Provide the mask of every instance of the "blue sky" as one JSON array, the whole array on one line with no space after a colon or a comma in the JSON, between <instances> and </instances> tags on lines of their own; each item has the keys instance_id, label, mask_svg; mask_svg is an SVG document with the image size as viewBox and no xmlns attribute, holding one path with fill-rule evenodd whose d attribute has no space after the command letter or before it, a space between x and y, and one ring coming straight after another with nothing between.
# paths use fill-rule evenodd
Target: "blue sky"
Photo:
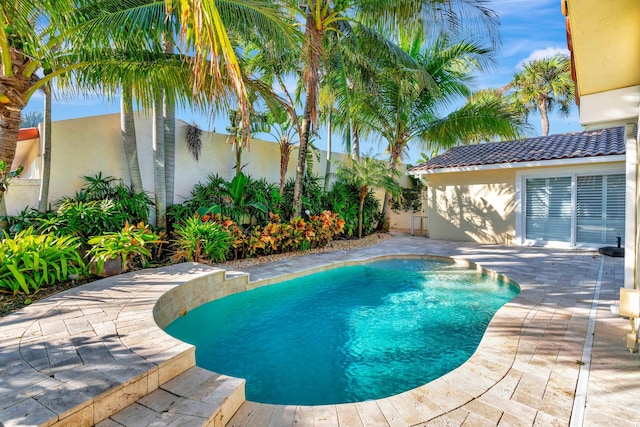
<instances>
[{"instance_id":1,"label":"blue sky","mask_svg":"<svg viewBox=\"0 0 640 427\"><path fill-rule=\"evenodd\" d=\"M564 19L560 10L560 3L556 0L493 0L490 7L499 14L501 23L502 48L496 54L497 65L491 71L477 77L474 88L501 87L509 82L522 63L528 60L552 55L557 52L568 53L565 32ZM119 100L112 101L96 96L90 97L78 97L66 100L54 101L52 109L53 121L119 112ZM550 115L550 133L563 133L581 130L577 107L574 107L568 117L562 117L556 114ZM212 124L207 117L188 111L178 111L178 118L187 122L195 121L203 128L224 133L226 124L223 118L218 119ZM42 97L37 93L24 111L42 111ZM407 161L415 164L420 155L420 150L414 147L410 152ZM539 117L531 115L530 121L534 128L535 136L540 134ZM324 141L326 132L320 131L321 140L315 144L323 150L327 146ZM384 149L375 144L370 150L374 153L380 153ZM365 145L364 151L370 151Z\"/></svg>"}]
</instances>

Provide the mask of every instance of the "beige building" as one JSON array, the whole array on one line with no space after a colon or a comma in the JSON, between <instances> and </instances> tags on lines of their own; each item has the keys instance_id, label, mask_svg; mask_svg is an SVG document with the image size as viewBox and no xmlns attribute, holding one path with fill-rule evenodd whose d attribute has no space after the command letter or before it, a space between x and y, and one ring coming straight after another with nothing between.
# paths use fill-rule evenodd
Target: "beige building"
<instances>
[{"instance_id":1,"label":"beige building","mask_svg":"<svg viewBox=\"0 0 640 427\"><path fill-rule=\"evenodd\" d=\"M456 147L407 172L428 183L428 216L430 237L437 239L523 245L542 245L590 248L616 244L619 235L624 243L625 213L625 153L628 136L623 126L597 130L534 138L518 141L491 143Z\"/></svg>"},{"instance_id":2,"label":"beige building","mask_svg":"<svg viewBox=\"0 0 640 427\"><path fill-rule=\"evenodd\" d=\"M638 157L638 127L640 115L640 24L640 3L636 0L618 0L611 2L596 0L561 0L561 8L566 21L568 47L571 52L573 77L576 84L577 103L580 110L580 121L588 129L616 125L626 125L628 140L626 160L626 185L625 274L625 287L640 288L640 224L638 212L640 203Z\"/></svg>"}]
</instances>

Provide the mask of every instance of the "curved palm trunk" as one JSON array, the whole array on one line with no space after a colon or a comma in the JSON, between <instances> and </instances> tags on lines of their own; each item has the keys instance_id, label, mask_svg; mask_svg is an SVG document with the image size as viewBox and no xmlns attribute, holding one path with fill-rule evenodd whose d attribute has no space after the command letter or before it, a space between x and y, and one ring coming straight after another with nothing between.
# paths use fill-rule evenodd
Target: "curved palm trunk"
<instances>
[{"instance_id":1,"label":"curved palm trunk","mask_svg":"<svg viewBox=\"0 0 640 427\"><path fill-rule=\"evenodd\" d=\"M175 134L175 126L176 120L175 105L166 97L166 88L163 92L163 110L165 157L165 173L166 195L166 203L168 207L174 203L175 179L175 151L176 147ZM174 54L174 44L166 38L163 42L163 50L165 53Z\"/></svg>"},{"instance_id":2,"label":"curved palm trunk","mask_svg":"<svg viewBox=\"0 0 640 427\"><path fill-rule=\"evenodd\" d=\"M153 133L153 151L154 173L154 194L156 217L156 226L159 228L166 228L166 193L165 170L164 133L163 117L162 112L162 100L159 95L154 102Z\"/></svg>"},{"instance_id":3,"label":"curved palm trunk","mask_svg":"<svg viewBox=\"0 0 640 427\"><path fill-rule=\"evenodd\" d=\"M549 122L548 115L546 99L538 103L538 107L541 121L541 126L542 136L547 136L549 132Z\"/></svg>"},{"instance_id":4,"label":"curved palm trunk","mask_svg":"<svg viewBox=\"0 0 640 427\"><path fill-rule=\"evenodd\" d=\"M15 158L22 109L14 108L8 108L5 106L0 106L0 161L4 161L7 166L7 172L8 172ZM0 185L0 200L4 199L4 194L6 190L5 185ZM2 85L0 83L0 90Z\"/></svg>"},{"instance_id":5,"label":"curved palm trunk","mask_svg":"<svg viewBox=\"0 0 640 427\"><path fill-rule=\"evenodd\" d=\"M44 138L43 150L42 157L43 157L41 182L39 195L38 208L39 212L46 212L48 209L48 203L50 182L51 166L52 128L51 111L52 113L51 89L49 84L44 86Z\"/></svg>"},{"instance_id":6,"label":"curved palm trunk","mask_svg":"<svg viewBox=\"0 0 640 427\"><path fill-rule=\"evenodd\" d=\"M123 84L121 102L121 136L129 174L131 189L135 195L144 191L138 158L137 141L135 130L135 122L133 113L132 88Z\"/></svg>"},{"instance_id":7,"label":"curved palm trunk","mask_svg":"<svg viewBox=\"0 0 640 427\"><path fill-rule=\"evenodd\" d=\"M324 186L323 190L325 194L329 191L329 187L331 172L331 165L332 149L331 145L332 141L332 110L330 110L328 115L327 132L327 155L326 159L327 159L325 171Z\"/></svg>"}]
</instances>

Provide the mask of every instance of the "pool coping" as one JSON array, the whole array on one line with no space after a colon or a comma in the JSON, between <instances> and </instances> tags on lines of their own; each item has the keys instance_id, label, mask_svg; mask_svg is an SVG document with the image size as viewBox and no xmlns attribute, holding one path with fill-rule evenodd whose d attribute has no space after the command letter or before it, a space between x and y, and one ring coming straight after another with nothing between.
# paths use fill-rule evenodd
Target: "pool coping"
<instances>
[{"instance_id":1,"label":"pool coping","mask_svg":"<svg viewBox=\"0 0 640 427\"><path fill-rule=\"evenodd\" d=\"M56 295L0 320L0 421L12 425L54 425L58 424L92 425L125 411L137 401L192 367L194 363L193 347L169 336L157 326L154 317L155 302L169 291L198 278L225 274L222 269L194 264L181 264L176 266L131 273L103 280ZM547 371L548 367L528 366L526 359L533 357L522 341L527 329L544 310L545 282L530 279L514 270L502 268L499 273L519 283L522 292L495 314L475 353L459 368L425 385L389 398L353 404L335 405L335 417L348 419L356 414L362 422L364 414L388 411L384 416L387 421L395 416L408 426L450 415L469 403L487 410L485 421L494 417L488 407L498 407L502 421L510 419L530 422L555 421L567 422L566 410L559 412L551 408L540 410L510 397L504 403L501 388L515 379L514 370L530 376L540 376L536 370ZM349 252L350 263L363 263L373 258L415 255L463 259L491 271L498 271L482 259L497 251L548 254L545 250L468 244L454 246L450 241L424 246L425 238L392 238L374 247ZM256 279L250 282L240 274L230 276L231 284L220 295L246 290L317 271L335 268L338 262L344 265L345 251L306 257L303 267L293 266L292 259L271 265L246 269ZM565 365L546 376L557 399L570 394L572 404L578 367ZM249 402L232 418L228 414L225 419L231 426L256 417L256 407ZM563 332L573 340L585 332L584 322L575 322ZM15 417L26 412L32 421L24 422ZM584 252L559 251L583 259ZM274 274L279 267L285 273ZM288 407L279 407L284 414ZM382 249L384 255L374 255ZM544 276L549 271L538 271Z\"/></svg>"}]
</instances>

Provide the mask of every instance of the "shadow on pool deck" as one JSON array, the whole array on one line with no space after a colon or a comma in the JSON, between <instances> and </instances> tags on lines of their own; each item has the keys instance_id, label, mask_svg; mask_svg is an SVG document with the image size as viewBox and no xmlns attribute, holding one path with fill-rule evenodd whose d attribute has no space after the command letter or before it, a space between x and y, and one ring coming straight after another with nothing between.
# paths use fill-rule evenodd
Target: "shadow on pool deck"
<instances>
[{"instance_id":1,"label":"shadow on pool deck","mask_svg":"<svg viewBox=\"0 0 640 427\"><path fill-rule=\"evenodd\" d=\"M640 356L626 352L622 339L629 322L609 312L609 305L618 300L618 288L623 285L623 261L590 252L435 241L420 237L396 236L372 247L291 258L248 268L253 286L275 282L281 275L294 276L311 268L325 268L337 263L390 255L417 254L453 257L468 260L515 280L523 291L495 315L476 353L462 367L422 387L389 398L352 404L310 407L268 405L244 402L232 418L228 413L211 416L220 397L219 386L229 378L191 367L193 360L193 348L168 336L153 323L152 307L160 295L179 284L217 269L192 263L105 279L55 296L0 320L0 423L7 425L50 425L55 423L87 426L104 419L99 425L175 425L302 426L517 425L569 425L591 307L600 268L602 277L593 348L591 352L584 425L638 425L640 409L631 405L640 391ZM239 399L237 391L224 398L235 402ZM243 384L230 382L227 388L243 389ZM180 395L189 388L190 396Z\"/></svg>"}]
</instances>

